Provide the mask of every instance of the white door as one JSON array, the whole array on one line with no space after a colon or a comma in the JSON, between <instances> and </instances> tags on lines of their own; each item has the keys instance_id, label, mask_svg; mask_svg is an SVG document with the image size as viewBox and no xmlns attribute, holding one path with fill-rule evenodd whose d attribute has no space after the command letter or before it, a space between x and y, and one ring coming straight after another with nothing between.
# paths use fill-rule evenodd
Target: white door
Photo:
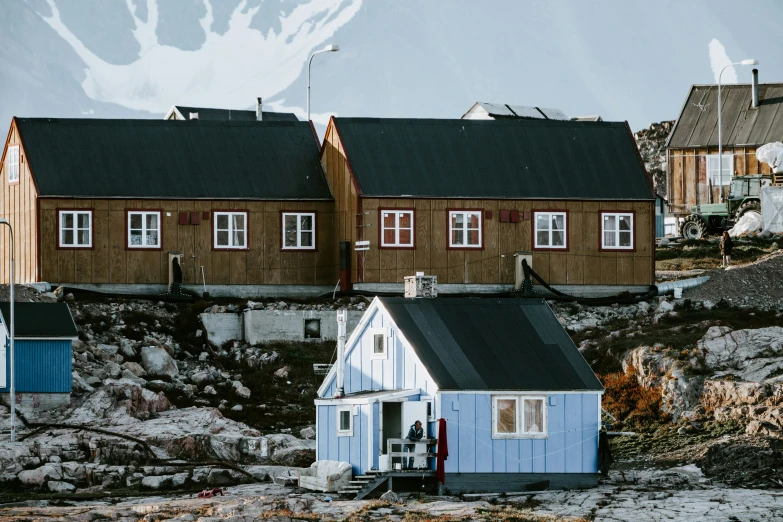
<instances>
[{"instance_id":1,"label":"white door","mask_svg":"<svg viewBox=\"0 0 783 522\"><path fill-rule=\"evenodd\" d=\"M403 438L407 437L408 432L410 428L417 420L421 422L424 433L424 439L428 438L427 427L427 403L420 401L402 402L402 434ZM427 463L426 457L416 457L413 462L413 468L425 468ZM416 444L413 449L415 453L424 453L428 450L426 444Z\"/></svg>"}]
</instances>

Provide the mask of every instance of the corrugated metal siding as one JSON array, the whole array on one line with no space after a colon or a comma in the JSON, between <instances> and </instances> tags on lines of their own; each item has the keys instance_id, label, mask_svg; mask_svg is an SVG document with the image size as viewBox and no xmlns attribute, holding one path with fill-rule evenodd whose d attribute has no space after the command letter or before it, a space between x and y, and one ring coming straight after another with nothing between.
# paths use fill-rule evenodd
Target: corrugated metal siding
<instances>
[{"instance_id":1,"label":"corrugated metal siding","mask_svg":"<svg viewBox=\"0 0 783 522\"><path fill-rule=\"evenodd\" d=\"M70 393L72 381L72 352L70 340L45 341L17 340L15 344L15 387L17 392L46 393ZM6 385L10 385L10 355L5 360L7 375ZM9 387L0 388L0 392L9 392Z\"/></svg>"},{"instance_id":2,"label":"corrugated metal siding","mask_svg":"<svg viewBox=\"0 0 783 522\"><path fill-rule=\"evenodd\" d=\"M548 405L548 437L544 439L492 439L492 427L491 394L442 394L441 414L447 421L449 457L446 461L446 473L596 473L598 469L598 418L599 394L553 394L555 405Z\"/></svg>"}]
</instances>

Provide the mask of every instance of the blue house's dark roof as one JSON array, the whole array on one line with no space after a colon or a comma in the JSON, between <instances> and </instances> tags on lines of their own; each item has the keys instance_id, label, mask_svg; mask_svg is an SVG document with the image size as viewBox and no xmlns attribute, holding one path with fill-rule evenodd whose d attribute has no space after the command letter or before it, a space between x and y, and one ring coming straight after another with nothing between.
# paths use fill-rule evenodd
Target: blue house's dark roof
<instances>
[{"instance_id":1,"label":"blue house's dark roof","mask_svg":"<svg viewBox=\"0 0 783 522\"><path fill-rule=\"evenodd\" d=\"M603 391L603 387L547 304L544 299L451 298L417 299L381 297L380 300L441 390Z\"/></svg>"},{"instance_id":2,"label":"blue house's dark roof","mask_svg":"<svg viewBox=\"0 0 783 522\"><path fill-rule=\"evenodd\" d=\"M14 308L14 316L15 338L78 338L78 333L67 303L16 302ZM4 325L8 325L10 318L10 302L0 302L0 318ZM9 328L5 326L7 332Z\"/></svg>"},{"instance_id":3,"label":"blue house's dark roof","mask_svg":"<svg viewBox=\"0 0 783 522\"><path fill-rule=\"evenodd\" d=\"M204 121L74 119L15 118L39 195L57 197L185 199L302 200L331 200L331 194L319 160L318 144L309 122L270 122Z\"/></svg>"},{"instance_id":4,"label":"blue house's dark roof","mask_svg":"<svg viewBox=\"0 0 783 522\"><path fill-rule=\"evenodd\" d=\"M541 119L471 120L364 118L333 118L353 174L364 196L443 198L637 200L654 200L654 194L631 132L625 122L558 121Z\"/></svg>"}]
</instances>

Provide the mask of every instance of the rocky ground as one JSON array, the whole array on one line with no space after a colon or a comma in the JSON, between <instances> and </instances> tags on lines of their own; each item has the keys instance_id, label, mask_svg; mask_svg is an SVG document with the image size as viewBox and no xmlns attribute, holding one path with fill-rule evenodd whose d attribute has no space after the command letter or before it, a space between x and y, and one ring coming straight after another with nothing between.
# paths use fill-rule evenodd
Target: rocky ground
<instances>
[{"instance_id":1,"label":"rocky ground","mask_svg":"<svg viewBox=\"0 0 783 522\"><path fill-rule=\"evenodd\" d=\"M655 192L665 197L666 193L666 151L665 144L670 132L675 122L672 120L652 124L646 129L644 129L634 134L635 139L641 156L647 170L653 180Z\"/></svg>"}]
</instances>

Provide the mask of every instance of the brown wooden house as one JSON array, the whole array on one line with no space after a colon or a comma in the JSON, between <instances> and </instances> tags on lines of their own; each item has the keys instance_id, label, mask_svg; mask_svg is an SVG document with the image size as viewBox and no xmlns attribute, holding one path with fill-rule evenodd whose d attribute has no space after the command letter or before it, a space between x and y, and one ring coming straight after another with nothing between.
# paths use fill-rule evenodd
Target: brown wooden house
<instances>
[{"instance_id":1,"label":"brown wooden house","mask_svg":"<svg viewBox=\"0 0 783 522\"><path fill-rule=\"evenodd\" d=\"M771 173L770 165L756 159L756 149L765 144L783 139L783 83L758 84L757 70L753 70L753 83L728 85L721 87L722 109L721 115L722 125L723 157L722 173L719 160L718 125L718 93L716 85L693 85L667 142L667 193L670 212L679 217L687 216L694 205L721 202L721 187L727 194L732 176L739 176Z\"/></svg>"},{"instance_id":2,"label":"brown wooden house","mask_svg":"<svg viewBox=\"0 0 783 522\"><path fill-rule=\"evenodd\" d=\"M534 270L551 284L643 286L654 282L654 194L627 123L509 119L502 121L352 118L331 118L320 157L335 201L336 242L369 241L370 250L353 252L340 278L361 289L384 289L419 270L437 276L439 285L470 285L490 289L509 288L514 281L515 252L532 252Z\"/></svg>"},{"instance_id":3,"label":"brown wooden house","mask_svg":"<svg viewBox=\"0 0 783 522\"><path fill-rule=\"evenodd\" d=\"M335 285L333 201L318 159L318 142L308 122L177 121L13 118L3 152L0 214L13 224L16 242L16 281L24 284L41 281L96 289L108 284L152 285L163 290L169 279L169 252L181 252L184 284L231 285ZM0 281L9 282L9 241L7 227L3 227Z\"/></svg>"}]
</instances>

